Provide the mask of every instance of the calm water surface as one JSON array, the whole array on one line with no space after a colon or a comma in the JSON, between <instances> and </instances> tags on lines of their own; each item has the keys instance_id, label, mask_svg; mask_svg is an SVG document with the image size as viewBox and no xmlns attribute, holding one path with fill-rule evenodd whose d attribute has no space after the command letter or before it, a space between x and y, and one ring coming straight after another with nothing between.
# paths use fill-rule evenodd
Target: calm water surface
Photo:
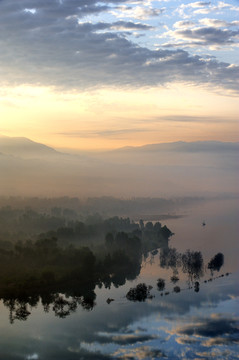
<instances>
[{"instance_id":1,"label":"calm water surface","mask_svg":"<svg viewBox=\"0 0 239 360\"><path fill-rule=\"evenodd\" d=\"M238 359L239 347L238 321L239 317L238 297L239 293L238 282L238 227L239 205L238 200L218 200L201 204L190 209L180 209L180 214L186 215L178 219L165 220L164 222L175 234L170 241L171 246L182 252L188 249L202 252L204 261L204 275L198 279L199 285L195 290L195 281L191 281L187 274L178 269L179 280L176 284L171 281L174 269L160 267L159 254L149 256L142 264L140 275L136 279L116 288L112 284L109 289L96 288L96 304L92 310L86 310L79 306L63 319L56 315L52 305L46 313L40 303L32 308L28 306L29 315L26 321L15 320L11 325L9 318L9 310L1 301L0 306L0 359L9 360L26 359L40 359L44 360L55 359L148 359ZM130 288L142 282L152 286L151 293L153 297L143 302L133 302L126 299L125 295ZM215 271L213 277L207 267L208 261L219 252L224 254L224 263L219 272ZM165 279L165 288L163 292L157 289L157 278ZM106 303L107 298L115 299L110 304ZM180 287L180 292L173 291L175 286ZM202 226L202 221L206 221L206 226Z\"/></svg>"}]
</instances>

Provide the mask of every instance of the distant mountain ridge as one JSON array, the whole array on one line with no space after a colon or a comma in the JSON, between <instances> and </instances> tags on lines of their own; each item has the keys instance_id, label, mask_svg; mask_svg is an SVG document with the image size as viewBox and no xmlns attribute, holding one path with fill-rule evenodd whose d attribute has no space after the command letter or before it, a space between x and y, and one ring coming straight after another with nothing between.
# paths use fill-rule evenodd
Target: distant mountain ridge
<instances>
[{"instance_id":1,"label":"distant mountain ridge","mask_svg":"<svg viewBox=\"0 0 239 360\"><path fill-rule=\"evenodd\" d=\"M22 156L28 158L39 157L37 156L42 157L60 154L59 152L58 152L54 149L48 146L31 140L25 137L14 137L0 136L0 153L8 155L18 156Z\"/></svg>"},{"instance_id":2,"label":"distant mountain ridge","mask_svg":"<svg viewBox=\"0 0 239 360\"><path fill-rule=\"evenodd\" d=\"M161 143L149 144L137 147L129 146L113 150L113 152L118 152L131 151L135 152L140 151L154 152L155 151L181 151L190 152L213 151L223 151L228 150L235 151L239 151L239 142L233 142L211 141L201 141L191 142L177 141L179 142Z\"/></svg>"},{"instance_id":3,"label":"distant mountain ridge","mask_svg":"<svg viewBox=\"0 0 239 360\"><path fill-rule=\"evenodd\" d=\"M112 150L95 152L90 154L93 158L96 153L112 154L123 153L127 152L133 153L165 151L174 152L204 152L239 151L239 142L206 141L187 142L181 141L177 142L148 144L141 146L128 146ZM36 142L26 137L9 137L0 135L0 153L9 155L22 156L29 158L38 156L42 157L43 156L62 155L63 153L53 148L41 143ZM87 153L87 151L82 151L83 153Z\"/></svg>"},{"instance_id":4,"label":"distant mountain ridge","mask_svg":"<svg viewBox=\"0 0 239 360\"><path fill-rule=\"evenodd\" d=\"M207 142L182 142L146 145L141 147L124 148L105 152L78 152L78 154L67 154L56 150L52 148L25 138L18 138L0 137L0 195L17 196L46 196L52 197L65 195L70 196L108 196L127 197L144 196L151 197L186 196L200 196L211 193L237 193L239 168L238 157L239 143Z\"/></svg>"}]
</instances>

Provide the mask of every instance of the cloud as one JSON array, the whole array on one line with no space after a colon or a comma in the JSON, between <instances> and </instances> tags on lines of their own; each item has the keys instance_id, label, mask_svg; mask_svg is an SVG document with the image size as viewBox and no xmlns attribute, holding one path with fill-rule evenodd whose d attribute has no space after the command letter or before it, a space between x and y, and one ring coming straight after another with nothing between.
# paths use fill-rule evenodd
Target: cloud
<instances>
[{"instance_id":1,"label":"cloud","mask_svg":"<svg viewBox=\"0 0 239 360\"><path fill-rule=\"evenodd\" d=\"M238 336L239 332L238 319L227 318L219 317L215 317L211 316L210 318L204 318L202 319L198 318L191 324L186 325L180 328L176 329L176 334L182 334L188 336L197 336L215 338L219 336L227 335L231 335Z\"/></svg>"},{"instance_id":2,"label":"cloud","mask_svg":"<svg viewBox=\"0 0 239 360\"><path fill-rule=\"evenodd\" d=\"M78 21L78 25L82 32L86 32L98 34L103 33L107 33L112 34L117 33L119 37L128 36L128 35L132 35L136 38L140 37L145 36L145 31L154 30L154 27L146 24L138 23L140 22L124 21L120 20L112 23L101 22L95 23ZM117 55L115 54L111 54L110 57L114 57ZM81 53L77 50L77 54Z\"/></svg>"},{"instance_id":3,"label":"cloud","mask_svg":"<svg viewBox=\"0 0 239 360\"><path fill-rule=\"evenodd\" d=\"M225 121L225 117L207 116L192 116L184 114L185 115L175 115L161 116L157 117L157 116L153 117L138 119L137 118L137 123L145 123L145 121L152 124L164 123L166 120L166 122L185 123L198 123L205 124L212 123L219 124L224 122ZM238 120L237 119L228 117L227 119L227 123L235 124Z\"/></svg>"},{"instance_id":4,"label":"cloud","mask_svg":"<svg viewBox=\"0 0 239 360\"><path fill-rule=\"evenodd\" d=\"M157 17L163 13L165 12L166 8L159 8L161 9L151 7L151 6L144 7L140 6L133 7L125 6L120 6L115 8L116 9L111 12L117 17L125 17L137 19L147 19L153 17Z\"/></svg>"},{"instance_id":5,"label":"cloud","mask_svg":"<svg viewBox=\"0 0 239 360\"><path fill-rule=\"evenodd\" d=\"M122 359L128 360L131 359L136 359L140 360L147 359L152 359L167 358L167 357L164 352L158 349L153 349L149 347L145 346L140 347L131 349L126 349L122 348L117 350L113 355Z\"/></svg>"},{"instance_id":6,"label":"cloud","mask_svg":"<svg viewBox=\"0 0 239 360\"><path fill-rule=\"evenodd\" d=\"M229 22L222 20L206 18L202 18L204 19L200 19L199 22L200 23L209 27L215 27L213 28L222 27L230 27L239 26L239 21L235 21Z\"/></svg>"},{"instance_id":7,"label":"cloud","mask_svg":"<svg viewBox=\"0 0 239 360\"><path fill-rule=\"evenodd\" d=\"M188 28L193 27L195 26L195 22L187 20L183 20L185 21L180 21L176 22L173 26L175 28Z\"/></svg>"},{"instance_id":8,"label":"cloud","mask_svg":"<svg viewBox=\"0 0 239 360\"><path fill-rule=\"evenodd\" d=\"M239 344L239 338L235 336L228 336L226 337L218 337L206 340L207 341L203 342L203 346L208 347L210 347L218 345L228 345Z\"/></svg>"},{"instance_id":9,"label":"cloud","mask_svg":"<svg viewBox=\"0 0 239 360\"><path fill-rule=\"evenodd\" d=\"M176 12L178 12L180 16L184 18L188 18L192 16L193 15L201 15L208 14L213 12L216 13L220 13L224 10L231 11L239 11L239 7L234 6L230 4L220 1L216 4L215 4L211 2L204 1L206 2L201 1L203 2L198 1L200 2L194 2L187 4L181 4L176 10Z\"/></svg>"},{"instance_id":10,"label":"cloud","mask_svg":"<svg viewBox=\"0 0 239 360\"><path fill-rule=\"evenodd\" d=\"M209 6L211 5L211 2L204 1L200 1L198 2L194 2L187 4L182 4L176 9L176 13L177 11L181 17L186 18L190 16L185 13L185 10L191 10L196 8L200 8L201 11L201 8L203 12L205 10L207 11Z\"/></svg>"},{"instance_id":11,"label":"cloud","mask_svg":"<svg viewBox=\"0 0 239 360\"><path fill-rule=\"evenodd\" d=\"M223 11L221 10L234 11L239 11L239 7L234 6L230 4L226 3L222 1L219 1L217 5L212 5L212 4L207 8L199 9L194 11L194 14L208 14L212 12L216 13L220 13Z\"/></svg>"},{"instance_id":12,"label":"cloud","mask_svg":"<svg viewBox=\"0 0 239 360\"><path fill-rule=\"evenodd\" d=\"M119 30L123 29L132 30L151 30L155 28L146 24L136 23L129 21L128 22L124 21L117 21L119 22L115 22L109 25L111 29Z\"/></svg>"},{"instance_id":13,"label":"cloud","mask_svg":"<svg viewBox=\"0 0 239 360\"><path fill-rule=\"evenodd\" d=\"M211 123L220 124L226 119L222 117L206 116L200 116L178 115L172 115L170 116L153 117L138 119L136 120L136 124L138 124L138 127L123 128L111 129L105 129L83 130L75 130L71 131L59 132L55 133L55 134L67 137L91 138L94 137L121 138L127 137L127 135L137 133L144 133L157 130L157 126L149 128L145 128L143 125L146 122L153 125L156 124L168 122L183 123L197 123L204 124ZM234 119L228 118L227 121L228 124L238 122ZM223 143L224 151L227 143ZM141 123L143 127L139 127ZM230 149L230 142L228 146ZM203 145L207 148L206 144ZM216 143L214 143L215 148Z\"/></svg>"},{"instance_id":14,"label":"cloud","mask_svg":"<svg viewBox=\"0 0 239 360\"><path fill-rule=\"evenodd\" d=\"M201 24L207 27L219 28L224 27L235 27L239 26L239 21L232 21L230 22L218 19L204 18L203 19L199 19L199 24ZM197 23L194 21L188 20L184 20L182 21L177 21L173 26L174 28L179 29L196 28Z\"/></svg>"},{"instance_id":15,"label":"cloud","mask_svg":"<svg viewBox=\"0 0 239 360\"><path fill-rule=\"evenodd\" d=\"M107 334L104 336L100 336L100 337L98 341L101 343L107 343L112 342L121 345L131 345L133 344L145 342L156 339L156 336L154 335L133 334L114 335L108 334Z\"/></svg>"},{"instance_id":16,"label":"cloud","mask_svg":"<svg viewBox=\"0 0 239 360\"><path fill-rule=\"evenodd\" d=\"M154 27L146 24L139 23L139 22L135 23L131 21L118 21L113 23L99 22L95 24L94 24L90 22L78 22L78 26L80 30L91 32L95 32L105 30L117 30L119 31L124 30L122 31L129 30L136 30L140 31L141 30L145 31L154 29Z\"/></svg>"},{"instance_id":17,"label":"cloud","mask_svg":"<svg viewBox=\"0 0 239 360\"><path fill-rule=\"evenodd\" d=\"M186 4L182 4L178 7L177 11L183 15L183 11L186 9L204 8L208 8L211 4L211 2L209 1L197 1L199 2L194 2Z\"/></svg>"},{"instance_id":18,"label":"cloud","mask_svg":"<svg viewBox=\"0 0 239 360\"><path fill-rule=\"evenodd\" d=\"M97 86L125 86L129 87L156 86L175 81L181 81L227 88L238 91L238 66L230 67L231 64L194 56L183 50L170 50L164 49L152 50L129 41L121 30L152 30L150 25L124 21L91 23L83 20L86 15L101 13L128 2L121 0L106 1L102 4L94 0L81 0L80 5L78 0L39 2L32 0L23 0L19 2L12 0L2 0L0 4L1 23L0 23L1 39L0 76L1 82L8 85L33 84L71 89L84 89ZM221 30L208 28L184 32L177 31L171 34L188 39L192 43L234 44L235 38L238 33L235 31L217 32ZM144 14L147 9L140 7ZM135 4L142 4L139 0ZM221 40L217 40L218 35Z\"/></svg>"},{"instance_id":19,"label":"cloud","mask_svg":"<svg viewBox=\"0 0 239 360\"><path fill-rule=\"evenodd\" d=\"M104 360L110 360L111 358L111 356L104 354L103 354L98 351L91 351L93 350L83 348L83 346L86 344L82 343L81 342L82 347L80 346L76 347L70 346L68 346L67 351L66 353L63 353L63 357L61 357L62 353L62 351L60 355L59 353L57 354L58 358L65 359L69 357L69 353L71 354L75 354L79 355L76 357L81 359Z\"/></svg>"},{"instance_id":20,"label":"cloud","mask_svg":"<svg viewBox=\"0 0 239 360\"><path fill-rule=\"evenodd\" d=\"M210 1L208 2L203 1L199 1L197 2L193 2L186 5L184 6L186 7L199 8L207 6L208 6L212 3Z\"/></svg>"},{"instance_id":21,"label":"cloud","mask_svg":"<svg viewBox=\"0 0 239 360\"><path fill-rule=\"evenodd\" d=\"M197 339L192 338L188 337L187 337L183 336L185 337L180 337L176 338L176 342L183 345L191 345L198 344L200 341Z\"/></svg>"},{"instance_id":22,"label":"cloud","mask_svg":"<svg viewBox=\"0 0 239 360\"><path fill-rule=\"evenodd\" d=\"M211 26L207 27L194 27L193 29L189 29L189 26L185 26L181 29L173 31L169 31L164 34L176 40L176 43L167 43L163 45L166 47L174 46L187 47L210 47L219 49L223 49L224 46L230 46L237 45L238 42L239 30L219 29L217 23L215 27ZM178 39L184 40L180 42L177 42Z\"/></svg>"},{"instance_id":23,"label":"cloud","mask_svg":"<svg viewBox=\"0 0 239 360\"><path fill-rule=\"evenodd\" d=\"M199 123L207 122L205 123L209 122L218 123L225 119L223 118L216 117L210 116L198 116L180 115L172 115L170 116L165 116L161 118L163 120L177 122L201 122ZM232 119L231 121L233 121ZM230 122L230 119L229 120Z\"/></svg>"},{"instance_id":24,"label":"cloud","mask_svg":"<svg viewBox=\"0 0 239 360\"><path fill-rule=\"evenodd\" d=\"M236 359L238 354L237 353L236 351L226 350L222 351L219 349L213 349L209 351L200 351L196 352L196 355L200 357L199 358L195 358L195 360L206 359L219 359L217 358L226 359Z\"/></svg>"},{"instance_id":25,"label":"cloud","mask_svg":"<svg viewBox=\"0 0 239 360\"><path fill-rule=\"evenodd\" d=\"M69 137L92 138L90 137L104 137L121 138L127 135L127 134L144 132L143 133L150 130L139 128L133 128L129 129L122 129L102 130L88 131L82 130L84 131L72 131L68 132L58 133L58 135L61 135Z\"/></svg>"}]
</instances>

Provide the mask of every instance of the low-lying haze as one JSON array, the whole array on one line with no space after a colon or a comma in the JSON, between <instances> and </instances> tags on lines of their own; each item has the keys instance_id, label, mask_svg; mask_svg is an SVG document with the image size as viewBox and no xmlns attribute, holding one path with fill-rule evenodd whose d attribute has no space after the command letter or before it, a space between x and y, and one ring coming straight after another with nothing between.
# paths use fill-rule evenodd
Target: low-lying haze
<instances>
[{"instance_id":1,"label":"low-lying haze","mask_svg":"<svg viewBox=\"0 0 239 360\"><path fill-rule=\"evenodd\" d=\"M12 138L4 137L0 139L1 195L28 196L45 196L52 197L65 195L80 197L95 196L138 197L147 196L153 197L188 196L199 196L218 195L224 193L236 193L238 189L236 181L239 173L237 157L239 147L239 143L207 142L194 142L188 143L182 142L163 144L156 144L139 147L129 147L105 152L69 154L57 151L42 144L36 143L25 138Z\"/></svg>"}]
</instances>

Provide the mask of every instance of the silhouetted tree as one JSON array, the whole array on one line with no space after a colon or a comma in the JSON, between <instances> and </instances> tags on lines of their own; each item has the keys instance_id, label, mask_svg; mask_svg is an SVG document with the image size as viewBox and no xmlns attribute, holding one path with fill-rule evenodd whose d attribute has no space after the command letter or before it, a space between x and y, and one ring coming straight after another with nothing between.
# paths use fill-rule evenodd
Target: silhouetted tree
<instances>
[{"instance_id":1,"label":"silhouetted tree","mask_svg":"<svg viewBox=\"0 0 239 360\"><path fill-rule=\"evenodd\" d=\"M183 254L182 255L182 268L183 272L188 273L189 277L190 282L194 279L199 279L203 274L203 258L201 252L188 250Z\"/></svg>"},{"instance_id":2,"label":"silhouetted tree","mask_svg":"<svg viewBox=\"0 0 239 360\"><path fill-rule=\"evenodd\" d=\"M128 300L135 301L145 301L150 295L150 288L144 283L139 283L135 288L131 288L126 295L126 297Z\"/></svg>"},{"instance_id":3,"label":"silhouetted tree","mask_svg":"<svg viewBox=\"0 0 239 360\"><path fill-rule=\"evenodd\" d=\"M160 266L164 268L172 268L174 272L180 264L181 262L181 255L177 251L175 248L162 248L160 252Z\"/></svg>"},{"instance_id":4,"label":"silhouetted tree","mask_svg":"<svg viewBox=\"0 0 239 360\"><path fill-rule=\"evenodd\" d=\"M200 288L200 284L197 280L194 285L194 290L195 292L199 292Z\"/></svg>"},{"instance_id":5,"label":"silhouetted tree","mask_svg":"<svg viewBox=\"0 0 239 360\"><path fill-rule=\"evenodd\" d=\"M160 277L157 281L157 287L159 291L163 291L165 287L165 280L164 279L160 279Z\"/></svg>"},{"instance_id":6,"label":"silhouetted tree","mask_svg":"<svg viewBox=\"0 0 239 360\"><path fill-rule=\"evenodd\" d=\"M139 223L140 230L144 230L144 223L142 219L141 220L140 218Z\"/></svg>"},{"instance_id":7,"label":"silhouetted tree","mask_svg":"<svg viewBox=\"0 0 239 360\"><path fill-rule=\"evenodd\" d=\"M162 234L164 237L168 239L169 238L173 235L174 235L168 228L165 224L161 229Z\"/></svg>"},{"instance_id":8,"label":"silhouetted tree","mask_svg":"<svg viewBox=\"0 0 239 360\"><path fill-rule=\"evenodd\" d=\"M178 276L174 275L171 277L171 282L175 284L175 283L179 281L179 280Z\"/></svg>"},{"instance_id":9,"label":"silhouetted tree","mask_svg":"<svg viewBox=\"0 0 239 360\"><path fill-rule=\"evenodd\" d=\"M223 265L224 263L224 255L222 253L218 253L209 261L208 265L208 269L210 269L212 274L213 274L213 271L219 271Z\"/></svg>"}]
</instances>

